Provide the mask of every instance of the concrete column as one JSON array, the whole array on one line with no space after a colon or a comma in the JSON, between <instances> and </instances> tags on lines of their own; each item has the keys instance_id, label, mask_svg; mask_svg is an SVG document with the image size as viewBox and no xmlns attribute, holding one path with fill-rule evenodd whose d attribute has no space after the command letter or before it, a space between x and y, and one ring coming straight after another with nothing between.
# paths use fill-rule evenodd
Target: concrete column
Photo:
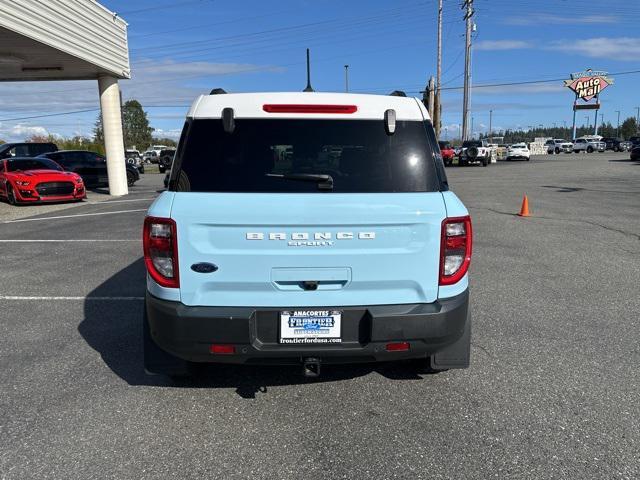
<instances>
[{"instance_id":1,"label":"concrete column","mask_svg":"<svg viewBox=\"0 0 640 480\"><path fill-rule=\"evenodd\" d=\"M116 78L109 76L100 76L98 80L100 96L100 100L105 146L107 162L107 169L110 195L115 196L127 195L128 191L124 152L125 148L124 145L121 114L119 88Z\"/></svg>"}]
</instances>

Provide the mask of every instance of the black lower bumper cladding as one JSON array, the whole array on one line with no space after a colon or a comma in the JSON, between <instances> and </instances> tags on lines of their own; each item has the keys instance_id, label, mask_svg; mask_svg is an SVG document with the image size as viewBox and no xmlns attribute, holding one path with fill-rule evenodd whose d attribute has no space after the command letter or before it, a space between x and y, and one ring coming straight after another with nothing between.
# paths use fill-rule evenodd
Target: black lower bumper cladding
<instances>
[{"instance_id":1,"label":"black lower bumper cladding","mask_svg":"<svg viewBox=\"0 0 640 480\"><path fill-rule=\"evenodd\" d=\"M385 361L415 358L430 358L433 368L466 368L469 364L470 322L468 311L468 290L459 295L429 304L411 304L344 307L326 307L342 311L342 331L340 343L309 344L284 344L279 342L279 316L282 308L235 307L191 307L178 302L161 300L147 293L145 309L145 333L152 345L179 359L194 362L205 362L247 364L300 364L310 357L325 363L347 363ZM213 344L234 346L232 354L215 354L210 351ZM400 351L387 351L387 344L401 342L408 344L408 349ZM150 357L145 351L145 359L148 364Z\"/></svg>"}]
</instances>

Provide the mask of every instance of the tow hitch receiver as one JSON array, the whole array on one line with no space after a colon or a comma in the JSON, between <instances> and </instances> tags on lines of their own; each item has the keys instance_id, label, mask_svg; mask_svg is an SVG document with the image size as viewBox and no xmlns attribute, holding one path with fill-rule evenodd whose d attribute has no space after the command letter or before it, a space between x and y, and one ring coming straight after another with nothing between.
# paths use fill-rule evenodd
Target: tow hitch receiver
<instances>
[{"instance_id":1,"label":"tow hitch receiver","mask_svg":"<svg viewBox=\"0 0 640 480\"><path fill-rule=\"evenodd\" d=\"M303 361L303 373L305 377L319 377L320 373L320 364L321 362L319 358L315 358L311 357L312 358L305 358Z\"/></svg>"}]
</instances>

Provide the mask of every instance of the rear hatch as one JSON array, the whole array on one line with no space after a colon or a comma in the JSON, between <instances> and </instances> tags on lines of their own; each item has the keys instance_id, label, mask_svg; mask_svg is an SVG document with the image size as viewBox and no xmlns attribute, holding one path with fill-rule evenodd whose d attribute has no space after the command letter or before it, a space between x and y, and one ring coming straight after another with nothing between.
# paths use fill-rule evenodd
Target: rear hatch
<instances>
[{"instance_id":1,"label":"rear hatch","mask_svg":"<svg viewBox=\"0 0 640 480\"><path fill-rule=\"evenodd\" d=\"M171 216L177 223L181 302L191 306L242 306L259 307L338 306L427 303L437 299L441 224L446 215L433 145L424 121L398 121L394 135L387 135L382 120L360 120L236 119L233 133L224 132L219 118L191 120L171 176L171 189L176 191ZM200 273L197 264L210 263L217 267L214 272Z\"/></svg>"}]
</instances>

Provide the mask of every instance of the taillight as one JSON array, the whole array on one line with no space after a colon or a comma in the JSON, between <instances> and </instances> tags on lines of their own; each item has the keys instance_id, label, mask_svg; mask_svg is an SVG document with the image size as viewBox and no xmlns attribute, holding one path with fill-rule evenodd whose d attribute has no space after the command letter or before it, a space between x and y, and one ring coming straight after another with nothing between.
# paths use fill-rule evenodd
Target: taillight
<instances>
[{"instance_id":1,"label":"taillight","mask_svg":"<svg viewBox=\"0 0 640 480\"><path fill-rule=\"evenodd\" d=\"M472 251L472 229L470 215L465 217L447 218L442 222L441 243L440 276L439 285L449 285L457 283L467 272L470 264Z\"/></svg>"},{"instance_id":2,"label":"taillight","mask_svg":"<svg viewBox=\"0 0 640 480\"><path fill-rule=\"evenodd\" d=\"M146 217L144 222L143 237L143 244L145 263L148 272L152 279L162 287L175 288L179 288L179 279L176 224L172 219L153 217Z\"/></svg>"}]
</instances>

